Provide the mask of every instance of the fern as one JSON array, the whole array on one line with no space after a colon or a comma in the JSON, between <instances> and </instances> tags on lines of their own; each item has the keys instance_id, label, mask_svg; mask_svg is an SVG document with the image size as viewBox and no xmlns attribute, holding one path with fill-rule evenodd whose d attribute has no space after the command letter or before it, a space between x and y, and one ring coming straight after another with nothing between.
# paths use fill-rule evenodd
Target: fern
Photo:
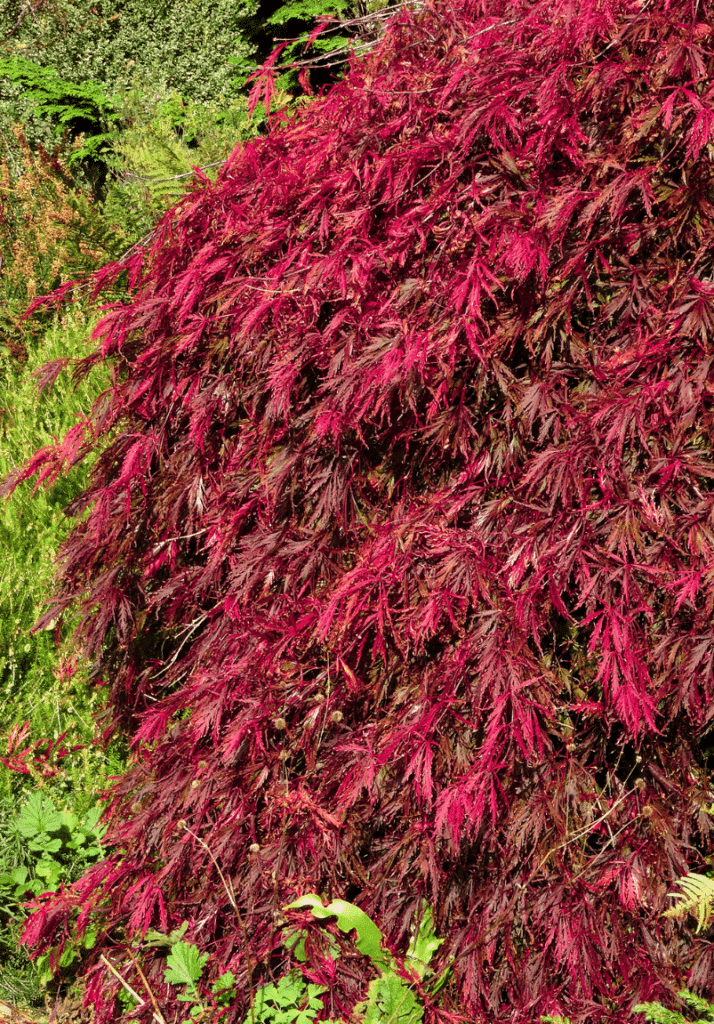
<instances>
[{"instance_id":1,"label":"fern","mask_svg":"<svg viewBox=\"0 0 714 1024\"><path fill-rule=\"evenodd\" d=\"M678 993L678 997L685 1003L686 1007L694 1013L699 1015L697 1019L693 1021L678 1011L665 1008L662 1004L649 1002L636 1005L633 1009L635 1013L644 1013L646 1021L652 1024L710 1024L714 1019L714 1006L707 1001L688 990L684 989Z\"/></svg>"},{"instance_id":2,"label":"fern","mask_svg":"<svg viewBox=\"0 0 714 1024\"><path fill-rule=\"evenodd\" d=\"M247 99L207 103L195 102L155 81L134 75L131 86L120 90L112 96L118 113L119 132L114 140L112 152L105 158L112 174L103 209L106 220L132 238L138 238L153 228L162 214L182 197L195 177L194 166L200 166L204 172L210 172L222 164L238 142L251 136L256 131L247 115Z\"/></svg>"},{"instance_id":3,"label":"fern","mask_svg":"<svg viewBox=\"0 0 714 1024\"><path fill-rule=\"evenodd\" d=\"M0 505L0 732L10 730L13 723L30 720L31 736L57 736L69 727L69 744L90 742L93 736L92 715L99 705L100 693L85 680L83 668L68 645L56 648L54 630L30 631L43 609L56 553L68 529L63 509L86 484L89 466L71 468L48 492L25 488L16 503ZM49 360L58 363L80 355L97 317L91 319L78 310L48 328L36 349L30 348L27 361L20 369L12 358L0 349L0 474L11 472L37 447L51 443L53 436L72 426L107 382L107 373L98 367L75 389L58 387L39 396L33 373ZM57 774L52 785L61 801L84 799L86 789L104 784L106 758L96 745L64 759L62 772ZM3 766L0 770L0 793L17 795L18 774ZM0 740L0 755L10 751L7 737Z\"/></svg>"},{"instance_id":4,"label":"fern","mask_svg":"<svg viewBox=\"0 0 714 1024\"><path fill-rule=\"evenodd\" d=\"M356 35L348 35L340 30L349 27L353 33L357 23L348 19L355 15L375 15L391 6L381 0L369 0L363 3L334 0L327 8L317 0L287 0L268 19L268 25L289 26L283 30L286 34L295 33L281 50L281 64L276 67L283 72L275 78L275 88L278 94L284 92L291 94L299 92L302 86L311 95L309 80L304 77L310 69L338 68L346 62L348 56L371 48L373 42L367 42L364 36L374 32L379 19L361 26ZM325 16L339 20L322 28L318 37L315 29ZM280 98L274 97L274 106L281 107ZM243 62L229 59L230 63L243 66ZM311 57L306 59L308 49Z\"/></svg>"},{"instance_id":5,"label":"fern","mask_svg":"<svg viewBox=\"0 0 714 1024\"><path fill-rule=\"evenodd\" d=\"M117 117L108 98L99 84L90 81L84 84L76 84L61 77L51 68L41 66L19 54L0 60L0 75L22 84L27 91L27 98L34 102L39 115L50 118L57 123L56 134L61 134L63 128L78 120L95 122L103 127L103 132L108 133L111 124ZM92 148L96 151L100 140L109 139L109 133L92 137L96 142ZM88 154L75 154L75 159Z\"/></svg>"},{"instance_id":6,"label":"fern","mask_svg":"<svg viewBox=\"0 0 714 1024\"><path fill-rule=\"evenodd\" d=\"M662 915L668 918L682 918L690 913L697 917L697 933L708 925L714 912L714 879L695 873L689 873L675 883L682 887L683 893L671 894L680 900Z\"/></svg>"}]
</instances>

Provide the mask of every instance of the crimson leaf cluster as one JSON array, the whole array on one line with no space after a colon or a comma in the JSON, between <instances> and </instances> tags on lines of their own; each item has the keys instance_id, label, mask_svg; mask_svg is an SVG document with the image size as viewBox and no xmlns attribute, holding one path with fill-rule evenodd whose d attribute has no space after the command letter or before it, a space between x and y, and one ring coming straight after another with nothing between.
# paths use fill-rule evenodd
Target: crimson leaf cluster
<instances>
[{"instance_id":1,"label":"crimson leaf cluster","mask_svg":"<svg viewBox=\"0 0 714 1024\"><path fill-rule=\"evenodd\" d=\"M135 761L113 787L107 818L114 852L71 887L40 902L25 937L39 951L61 946L93 921L101 933L86 965L87 991L99 1024L112 1019L116 982L98 957L105 952L141 985L124 948L147 932L188 922L187 938L211 954L212 972L234 971L241 997L225 1020L243 1020L250 986L275 980L289 968L279 908L307 891L349 899L364 909L398 947L426 899L443 942L436 967L453 960L453 984L431 1020L450 1005L476 1021L529 1023L541 1013L565 1013L575 1021L626 1021L635 1002L665 997L682 983L706 990L714 967L712 942L660 917L671 881L711 852L708 732L714 715L714 421L714 55L710 5L701 0L438 0L398 11L373 51L323 97L266 136L237 147L213 184L204 178L163 222L148 247L96 275L97 292L128 271L132 300L109 307L79 376L98 360L112 364L113 386L57 445L39 452L6 487L31 477L49 481L92 449L102 449L89 487L70 507L77 522L62 551L60 590L40 626L78 607L79 635L107 687L106 728L129 736ZM360 957L331 959L315 934L311 978L330 987L330 1017L347 1013L364 992L367 975ZM143 973L160 990L164 960L144 954ZM212 860L195 836L204 839L236 895L237 917ZM271 91L268 67L253 96Z\"/></svg>"}]
</instances>

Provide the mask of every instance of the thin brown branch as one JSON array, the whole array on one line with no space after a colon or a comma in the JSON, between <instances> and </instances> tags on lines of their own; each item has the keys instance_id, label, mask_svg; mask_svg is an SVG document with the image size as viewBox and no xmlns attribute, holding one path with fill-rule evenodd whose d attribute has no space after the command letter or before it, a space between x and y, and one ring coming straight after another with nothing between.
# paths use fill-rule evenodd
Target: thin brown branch
<instances>
[{"instance_id":1,"label":"thin brown branch","mask_svg":"<svg viewBox=\"0 0 714 1024\"><path fill-rule=\"evenodd\" d=\"M102 953L100 959L121 984L123 987L137 1002L141 1006L145 1005L146 1000L141 997L121 975ZM157 1022L157 1024L166 1024L165 1019L161 1013L141 969L137 965L135 959L131 957L132 961L137 968L151 998L154 1009L152 1016Z\"/></svg>"},{"instance_id":2,"label":"thin brown branch","mask_svg":"<svg viewBox=\"0 0 714 1024\"><path fill-rule=\"evenodd\" d=\"M233 887L226 879L213 853L207 843L191 830L183 820L183 827L207 852L217 871L231 906L236 914L243 939L245 948L246 967L251 1016L253 1016L254 1010L255 997L252 979L253 975L253 965L250 956L247 932L241 915L238 908Z\"/></svg>"},{"instance_id":3,"label":"thin brown branch","mask_svg":"<svg viewBox=\"0 0 714 1024\"><path fill-rule=\"evenodd\" d=\"M35 14L39 12L47 0L37 0L37 1L34 7L29 3L18 19L11 31L0 43L2 45L9 41L18 30L29 14Z\"/></svg>"}]
</instances>

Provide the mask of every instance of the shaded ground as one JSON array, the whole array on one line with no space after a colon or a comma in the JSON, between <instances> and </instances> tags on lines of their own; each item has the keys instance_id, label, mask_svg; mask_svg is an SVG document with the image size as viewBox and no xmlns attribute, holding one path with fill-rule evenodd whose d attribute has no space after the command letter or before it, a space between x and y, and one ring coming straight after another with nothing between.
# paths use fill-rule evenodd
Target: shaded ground
<instances>
[{"instance_id":1,"label":"shaded ground","mask_svg":"<svg viewBox=\"0 0 714 1024\"><path fill-rule=\"evenodd\" d=\"M82 1011L81 998L69 994L65 999L58 999L53 1006L49 1005L43 1010L39 1008L28 1009L16 1005L12 1005L0 1000L0 1024L89 1024L91 1017L91 1010Z\"/></svg>"}]
</instances>

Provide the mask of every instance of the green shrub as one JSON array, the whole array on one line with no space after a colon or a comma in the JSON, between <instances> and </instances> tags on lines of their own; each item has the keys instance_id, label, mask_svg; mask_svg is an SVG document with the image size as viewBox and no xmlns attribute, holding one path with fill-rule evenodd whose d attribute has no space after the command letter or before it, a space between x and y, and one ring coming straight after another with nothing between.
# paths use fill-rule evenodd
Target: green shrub
<instances>
[{"instance_id":1,"label":"green shrub","mask_svg":"<svg viewBox=\"0 0 714 1024\"><path fill-rule=\"evenodd\" d=\"M5 966L0 981L0 993L4 998L29 1003L39 1003L43 988L51 981L48 956L41 957L33 964L19 943L19 935L25 916L23 902L40 893L56 890L61 884L73 881L103 854L101 842L105 829L99 825L102 808L97 805L88 810L81 817L66 809L60 810L53 800L38 791L33 791L19 811L9 798L0 802L0 961ZM62 955L62 966L68 967L81 956L81 948L92 948L95 933L90 928L80 947L69 946Z\"/></svg>"},{"instance_id":2,"label":"green shrub","mask_svg":"<svg viewBox=\"0 0 714 1024\"><path fill-rule=\"evenodd\" d=\"M233 66L227 60L232 57L251 59L253 48L245 38L246 30L257 12L256 0L156 0L147 19L146 0L116 0L103 4L94 0L55 0L32 18L25 19L19 32L7 42L5 49L11 55L19 53L53 70L57 75L78 85L101 82L109 95L119 87L130 85L133 74L145 75L155 68L163 68L165 85L180 91L184 97L206 102L222 97L231 98L240 94ZM0 102L12 103L23 122L34 121L31 103L18 88L7 83L0 93Z\"/></svg>"}]
</instances>

